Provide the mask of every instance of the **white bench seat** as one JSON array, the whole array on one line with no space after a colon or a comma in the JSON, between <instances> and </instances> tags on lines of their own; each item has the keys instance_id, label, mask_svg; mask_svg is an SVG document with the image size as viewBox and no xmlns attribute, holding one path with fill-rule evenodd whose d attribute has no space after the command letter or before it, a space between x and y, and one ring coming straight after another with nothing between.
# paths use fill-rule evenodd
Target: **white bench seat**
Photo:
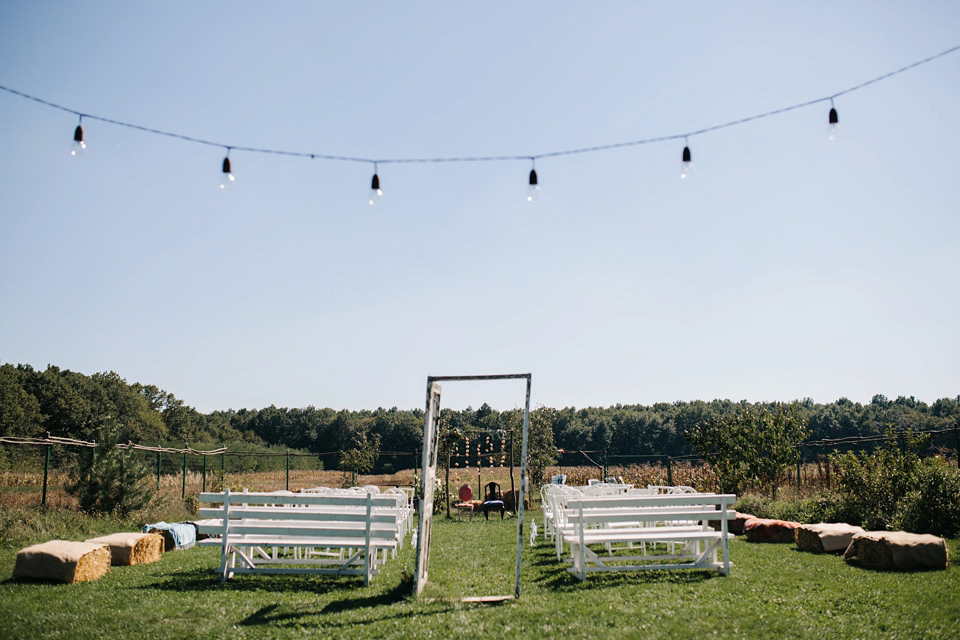
<instances>
[{"instance_id":1,"label":"white bench seat","mask_svg":"<svg viewBox=\"0 0 960 640\"><path fill-rule=\"evenodd\" d=\"M199 532L211 536L200 543L206 546L220 546L222 550L219 571L223 582L237 573L306 573L363 575L365 585L379 572L377 567L387 560L388 554L395 554L406 532L406 517L395 496L381 496L370 493L338 494L307 494L225 493L201 493L199 500L221 506L199 509L199 516L210 518L199 527Z\"/></svg>"},{"instance_id":2,"label":"white bench seat","mask_svg":"<svg viewBox=\"0 0 960 640\"><path fill-rule=\"evenodd\" d=\"M563 525L556 523L558 560L565 542L570 547L569 570L583 580L588 572L622 570L674 569L713 569L727 576L732 565L729 558L728 540L732 537L726 523L736 515L731 508L736 498L732 495L684 493L649 496L618 496L586 497L568 500L562 516ZM603 545L607 552L607 557L601 557L590 545ZM721 522L720 532L709 526L709 522ZM614 554L614 544L623 545Z\"/></svg>"}]
</instances>

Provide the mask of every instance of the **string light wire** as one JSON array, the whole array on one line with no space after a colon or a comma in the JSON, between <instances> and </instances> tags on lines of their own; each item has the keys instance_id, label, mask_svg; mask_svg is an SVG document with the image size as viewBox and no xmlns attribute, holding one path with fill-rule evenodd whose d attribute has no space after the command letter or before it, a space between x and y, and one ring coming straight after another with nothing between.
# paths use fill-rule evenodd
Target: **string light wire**
<instances>
[{"instance_id":1,"label":"string light wire","mask_svg":"<svg viewBox=\"0 0 960 640\"><path fill-rule=\"evenodd\" d=\"M785 107L687 132L635 140L534 154L483 156L424 157L416 158L371 158L296 151L228 144L153 128L83 112L36 97L0 84L0 90L77 116L81 119L93 120L198 144L216 147L227 150L344 162L372 164L405 164L528 161L540 159L599 152L616 149L688 138L770 117L835 99L915 68L960 50L959 45L830 95Z\"/></svg>"}]
</instances>

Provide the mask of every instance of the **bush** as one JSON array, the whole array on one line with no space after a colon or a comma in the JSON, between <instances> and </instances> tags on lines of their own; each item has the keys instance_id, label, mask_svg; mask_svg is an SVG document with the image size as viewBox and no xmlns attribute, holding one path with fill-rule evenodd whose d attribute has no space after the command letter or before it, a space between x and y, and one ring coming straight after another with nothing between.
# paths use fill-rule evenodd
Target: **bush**
<instances>
[{"instance_id":1,"label":"bush","mask_svg":"<svg viewBox=\"0 0 960 640\"><path fill-rule=\"evenodd\" d=\"M891 432L885 445L869 454L858 452L848 452L832 456L831 461L836 471L838 493L842 497L839 516L847 523L858 525L870 530L885 530L893 526L893 522L898 503L914 488L915 474L921 460L915 452L923 445L919 439L908 437L906 451L901 451Z\"/></svg>"},{"instance_id":2,"label":"bush","mask_svg":"<svg viewBox=\"0 0 960 640\"><path fill-rule=\"evenodd\" d=\"M920 459L916 452L925 444L923 440L909 433L901 434L904 446L901 451L894 434L890 433L884 446L870 454L848 452L832 458L838 480L839 510L838 517L844 521L872 530L900 529L916 533L928 533L949 537L960 535L960 471L940 458Z\"/></svg>"},{"instance_id":3,"label":"bush","mask_svg":"<svg viewBox=\"0 0 960 640\"><path fill-rule=\"evenodd\" d=\"M911 489L898 502L892 521L895 528L918 533L927 533L948 537L960 536L960 470L951 466L941 458L931 458L923 461L916 470Z\"/></svg>"},{"instance_id":4,"label":"bush","mask_svg":"<svg viewBox=\"0 0 960 640\"><path fill-rule=\"evenodd\" d=\"M840 515L842 501L841 497L834 493L823 492L809 498L790 500L771 500L765 497L754 495L747 495L739 498L735 507L738 512L751 514L761 518L768 518L805 523L834 522L843 521Z\"/></svg>"}]
</instances>

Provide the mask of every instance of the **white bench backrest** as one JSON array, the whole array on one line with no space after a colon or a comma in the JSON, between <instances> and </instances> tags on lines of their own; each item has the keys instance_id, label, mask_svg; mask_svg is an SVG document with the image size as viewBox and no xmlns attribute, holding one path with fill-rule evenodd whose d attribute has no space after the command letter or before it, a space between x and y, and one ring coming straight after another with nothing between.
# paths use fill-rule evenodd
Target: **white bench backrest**
<instances>
[{"instance_id":1,"label":"white bench backrest","mask_svg":"<svg viewBox=\"0 0 960 640\"><path fill-rule=\"evenodd\" d=\"M362 491L348 494L313 494L309 493L291 494L282 494L261 492L229 493L229 500L231 505L280 505L316 507L328 506L335 507L366 507L369 494L374 508L385 508L396 507L396 499L392 496L372 495ZM223 504L226 498L226 493L201 493L198 498L201 503Z\"/></svg>"}]
</instances>

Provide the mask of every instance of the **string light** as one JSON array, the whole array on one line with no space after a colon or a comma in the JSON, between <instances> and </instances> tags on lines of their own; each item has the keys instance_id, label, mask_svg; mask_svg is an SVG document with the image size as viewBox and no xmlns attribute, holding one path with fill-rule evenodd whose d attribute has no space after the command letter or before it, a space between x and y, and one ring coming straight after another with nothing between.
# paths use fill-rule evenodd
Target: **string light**
<instances>
[{"instance_id":1,"label":"string light","mask_svg":"<svg viewBox=\"0 0 960 640\"><path fill-rule=\"evenodd\" d=\"M833 99L831 97L831 108L829 112L828 120L829 124L828 129L828 138L833 141L839 137L841 132L838 115L834 105Z\"/></svg>"},{"instance_id":2,"label":"string light","mask_svg":"<svg viewBox=\"0 0 960 640\"><path fill-rule=\"evenodd\" d=\"M73 142L71 150L71 155L77 157L82 156L86 147L84 137L84 133L82 125L82 114L79 118L78 124L75 130Z\"/></svg>"},{"instance_id":3,"label":"string light","mask_svg":"<svg viewBox=\"0 0 960 640\"><path fill-rule=\"evenodd\" d=\"M382 192L380 185L380 180L377 171L377 164L374 162L374 173L371 182L371 188L368 203L372 206L376 206L381 202Z\"/></svg>"},{"instance_id":4,"label":"string light","mask_svg":"<svg viewBox=\"0 0 960 640\"><path fill-rule=\"evenodd\" d=\"M220 188L223 190L231 189L235 180L235 178L232 172L232 168L231 161L229 157L229 148L228 148L226 157L224 157L222 165L222 170L220 184Z\"/></svg>"},{"instance_id":5,"label":"string light","mask_svg":"<svg viewBox=\"0 0 960 640\"><path fill-rule=\"evenodd\" d=\"M533 165L529 174L529 180L527 192L527 201L532 202L538 200L540 194L538 182L538 177L535 168L535 158L530 158Z\"/></svg>"},{"instance_id":6,"label":"string light","mask_svg":"<svg viewBox=\"0 0 960 640\"><path fill-rule=\"evenodd\" d=\"M685 146L682 153L682 160L680 176L683 179L690 177L693 169L692 157L689 146ZM687 142L685 137L685 144Z\"/></svg>"},{"instance_id":7,"label":"string light","mask_svg":"<svg viewBox=\"0 0 960 640\"><path fill-rule=\"evenodd\" d=\"M829 137L834 140L840 133L838 116L833 103L835 98L863 88L960 50L959 45L831 95L778 109L684 133L602 145L556 151L534 155L481 156L473 157L393 158L379 159L230 145L94 115L86 114L1 85L1 90L59 110L90 119L195 143L228 149L228 156L224 160L224 175L230 184L234 181L229 161L229 150L234 149L254 153L259 153L335 161L374 164L375 170L371 183L371 196L368 201L372 205L377 204L382 193L376 168L377 163L424 163L491 162L529 160L533 162L538 159L597 152L667 141L682 139L739 125L827 101L831 102L829 117ZM539 185L536 170L532 168L529 175L527 201L535 201L539 196ZM81 155L86 146L82 126L78 124L74 136L74 145L70 153L75 156ZM689 144L684 147L684 167L681 176L688 177L692 162L688 167ZM229 184L223 183L221 188L227 188Z\"/></svg>"}]
</instances>

